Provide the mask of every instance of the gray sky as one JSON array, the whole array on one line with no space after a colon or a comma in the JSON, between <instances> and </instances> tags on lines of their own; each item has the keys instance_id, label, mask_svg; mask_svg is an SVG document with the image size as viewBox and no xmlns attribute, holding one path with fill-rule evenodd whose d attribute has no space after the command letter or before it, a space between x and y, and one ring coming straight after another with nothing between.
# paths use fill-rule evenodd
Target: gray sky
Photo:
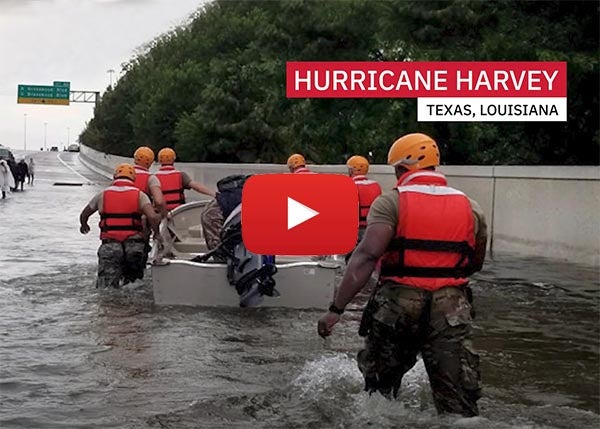
<instances>
[{"instance_id":1,"label":"gray sky","mask_svg":"<svg viewBox=\"0 0 600 429\"><path fill-rule=\"evenodd\" d=\"M71 81L71 90L81 90L104 91L109 84L110 77L106 70L114 69L113 82L120 74L122 64L132 58L136 50L157 36L187 21L188 16L206 0L0 0L0 144L23 150L25 130L27 149L39 150L44 145L44 122L47 122L47 147L67 145L68 136L72 144L93 114L93 104L73 103L68 106L44 106L29 104L17 104L17 88L18 84L51 85L55 81Z\"/></svg>"}]
</instances>

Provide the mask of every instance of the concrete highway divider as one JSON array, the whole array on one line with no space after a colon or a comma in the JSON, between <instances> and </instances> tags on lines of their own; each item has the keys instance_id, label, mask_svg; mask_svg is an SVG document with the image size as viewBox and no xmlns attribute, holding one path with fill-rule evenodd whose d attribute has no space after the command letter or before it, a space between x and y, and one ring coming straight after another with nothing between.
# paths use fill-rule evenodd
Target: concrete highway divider
<instances>
[{"instance_id":1,"label":"concrete highway divider","mask_svg":"<svg viewBox=\"0 0 600 429\"><path fill-rule=\"evenodd\" d=\"M600 265L600 168L595 166L443 166L439 169L446 174L450 185L464 192L479 203L485 212L488 225L488 249L493 253L507 253L543 257L589 265ZM232 174L287 173L286 165L272 164L228 164L175 162L177 168L188 173L194 180L214 189L218 180ZM115 166L124 162L133 163L132 159L100 152L81 144L80 160L95 171L110 177ZM379 182L384 189L391 189L396 182L392 168L386 165L371 165L369 177ZM310 165L311 169L319 173L346 174L346 167L342 165ZM201 199L205 196L194 192L186 191L188 201Z\"/></svg>"}]
</instances>

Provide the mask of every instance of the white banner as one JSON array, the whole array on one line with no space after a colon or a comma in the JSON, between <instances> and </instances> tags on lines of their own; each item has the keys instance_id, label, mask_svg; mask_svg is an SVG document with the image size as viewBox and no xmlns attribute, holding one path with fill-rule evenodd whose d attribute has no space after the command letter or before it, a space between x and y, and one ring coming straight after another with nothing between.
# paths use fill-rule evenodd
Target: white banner
<instances>
[{"instance_id":1,"label":"white banner","mask_svg":"<svg viewBox=\"0 0 600 429\"><path fill-rule=\"evenodd\" d=\"M523 97L507 98L502 97L486 98L478 98L448 97L436 98L422 97L417 99L418 115L418 122L563 122L567 121L567 98L560 97L556 98L550 97L527 98Z\"/></svg>"}]
</instances>

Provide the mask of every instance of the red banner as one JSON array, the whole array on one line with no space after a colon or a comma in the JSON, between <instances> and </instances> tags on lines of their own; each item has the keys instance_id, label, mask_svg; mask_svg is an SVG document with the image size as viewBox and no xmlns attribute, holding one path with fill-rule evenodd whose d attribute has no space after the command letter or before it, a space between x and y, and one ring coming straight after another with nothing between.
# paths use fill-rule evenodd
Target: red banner
<instances>
[{"instance_id":1,"label":"red banner","mask_svg":"<svg viewBox=\"0 0 600 429\"><path fill-rule=\"evenodd\" d=\"M286 62L286 93L288 98L406 98L429 97L567 97L567 62Z\"/></svg>"}]
</instances>

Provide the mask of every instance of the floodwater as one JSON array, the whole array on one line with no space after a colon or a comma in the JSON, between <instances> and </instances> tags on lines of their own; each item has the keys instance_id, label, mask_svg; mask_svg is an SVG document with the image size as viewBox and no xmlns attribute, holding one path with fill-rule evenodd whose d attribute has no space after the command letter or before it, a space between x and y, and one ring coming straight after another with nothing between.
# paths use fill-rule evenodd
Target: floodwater
<instances>
[{"instance_id":1,"label":"floodwater","mask_svg":"<svg viewBox=\"0 0 600 429\"><path fill-rule=\"evenodd\" d=\"M354 357L362 342L357 335L359 311L349 311L330 339L322 340L316 335L316 321L322 312L275 309L155 308L149 285L117 291L100 291L94 288L97 244L97 216L91 219L92 232L85 237L78 233L78 213L105 181L80 165L76 153L33 153L37 162L35 185L0 202L0 428L329 428L600 428L599 381L599 269L518 257L496 257L473 282L477 310L476 343L481 355L484 395L480 402L480 418L436 417L422 361L407 374L400 399L392 402L362 393L362 380ZM82 186L54 186L54 182L74 182Z\"/></svg>"}]
</instances>

